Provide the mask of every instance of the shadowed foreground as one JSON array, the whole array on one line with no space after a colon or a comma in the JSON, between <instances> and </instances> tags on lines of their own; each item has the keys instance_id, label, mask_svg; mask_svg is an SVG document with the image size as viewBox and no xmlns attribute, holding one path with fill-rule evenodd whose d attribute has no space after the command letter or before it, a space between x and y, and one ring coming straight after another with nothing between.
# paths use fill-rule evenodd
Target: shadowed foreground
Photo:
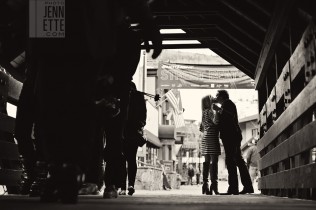
<instances>
[{"instance_id":1,"label":"shadowed foreground","mask_svg":"<svg viewBox=\"0 0 316 210\"><path fill-rule=\"evenodd\" d=\"M185 186L182 190L160 191L151 191L139 190L132 196L121 196L116 199L103 199L102 196L80 196L79 201L77 205L63 205L59 203L44 204L39 202L39 198L31 198L24 196L0 196L0 206L1 210L27 210L31 209L42 210L54 210L58 209L81 210L117 210L131 210L135 209L140 210L184 210L198 209L235 210L240 209L245 210L249 209L256 210L258 209L263 210L275 210L286 209L295 210L316 209L316 202L314 201L276 197L271 197L258 194L248 195L226 196L212 196L200 195L200 187L194 186Z\"/></svg>"}]
</instances>

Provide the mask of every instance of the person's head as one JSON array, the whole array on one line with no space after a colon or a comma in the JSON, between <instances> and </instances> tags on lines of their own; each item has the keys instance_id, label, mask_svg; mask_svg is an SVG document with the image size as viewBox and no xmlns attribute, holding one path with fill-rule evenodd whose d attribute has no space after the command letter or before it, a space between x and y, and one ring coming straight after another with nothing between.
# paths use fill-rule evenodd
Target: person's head
<instances>
[{"instance_id":1,"label":"person's head","mask_svg":"<svg viewBox=\"0 0 316 210\"><path fill-rule=\"evenodd\" d=\"M225 101L229 99L229 95L227 91L225 90L218 90L217 95L216 93L216 98L217 102L221 104Z\"/></svg>"},{"instance_id":2,"label":"person's head","mask_svg":"<svg viewBox=\"0 0 316 210\"><path fill-rule=\"evenodd\" d=\"M212 109L212 104L213 104L215 100L211 95L208 95L202 98L202 105L201 103L202 107L202 111L208 109Z\"/></svg>"},{"instance_id":3,"label":"person's head","mask_svg":"<svg viewBox=\"0 0 316 210\"><path fill-rule=\"evenodd\" d=\"M189 168L193 168L193 165L191 164L190 163Z\"/></svg>"}]
</instances>

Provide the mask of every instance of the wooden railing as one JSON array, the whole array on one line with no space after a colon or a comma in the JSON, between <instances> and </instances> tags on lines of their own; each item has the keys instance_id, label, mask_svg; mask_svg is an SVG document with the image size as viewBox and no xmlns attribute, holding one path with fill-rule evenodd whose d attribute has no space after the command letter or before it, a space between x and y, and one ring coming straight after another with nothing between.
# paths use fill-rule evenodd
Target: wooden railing
<instances>
[{"instance_id":1,"label":"wooden railing","mask_svg":"<svg viewBox=\"0 0 316 210\"><path fill-rule=\"evenodd\" d=\"M315 157L316 139L316 81L316 62L315 58L316 52L316 27L312 22L305 31L300 42L289 60L284 67L282 73L277 81L260 113L261 138L258 143L258 148L261 158L259 162L259 168L261 175L259 182L259 188L263 194L281 196L316 199L316 181L315 177L316 171Z\"/></svg>"},{"instance_id":2,"label":"wooden railing","mask_svg":"<svg viewBox=\"0 0 316 210\"><path fill-rule=\"evenodd\" d=\"M6 107L8 102L16 106L22 86L22 83L16 80L8 74L1 67L0 72L0 107L1 111L0 116L0 185L6 185L9 192L15 192L20 182L22 173L19 161L19 155L18 148L13 136L15 124L15 119L7 115Z\"/></svg>"}]
</instances>

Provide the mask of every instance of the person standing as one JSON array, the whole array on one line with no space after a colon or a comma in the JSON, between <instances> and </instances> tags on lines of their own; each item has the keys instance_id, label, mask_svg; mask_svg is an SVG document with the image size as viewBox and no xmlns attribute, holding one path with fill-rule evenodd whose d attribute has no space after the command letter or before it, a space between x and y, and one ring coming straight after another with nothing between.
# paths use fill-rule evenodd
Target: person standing
<instances>
[{"instance_id":1,"label":"person standing","mask_svg":"<svg viewBox=\"0 0 316 210\"><path fill-rule=\"evenodd\" d=\"M200 181L200 170L199 166L196 170L196 184L199 185Z\"/></svg>"},{"instance_id":2,"label":"person standing","mask_svg":"<svg viewBox=\"0 0 316 210\"><path fill-rule=\"evenodd\" d=\"M247 151L245 158L246 163L248 167L248 168L252 183L253 183L256 178L258 174L258 161L260 158L258 151L257 153L257 148L256 141L254 138L250 144L249 143L249 148Z\"/></svg>"},{"instance_id":3,"label":"person standing","mask_svg":"<svg viewBox=\"0 0 316 210\"><path fill-rule=\"evenodd\" d=\"M195 174L194 169L192 165L193 164L190 164L188 170L188 186L189 184L193 185L193 177Z\"/></svg>"},{"instance_id":4,"label":"person standing","mask_svg":"<svg viewBox=\"0 0 316 210\"><path fill-rule=\"evenodd\" d=\"M238 117L236 105L229 99L229 93L225 90L219 90L216 96L216 101L222 105L219 107L213 103L213 109L217 111L219 115L219 123L220 137L222 141L225 150L226 158L226 162L228 173L228 181L229 187L227 193L222 193L229 195L233 194L236 195L240 194L253 193L254 191L249 173L245 162L242 157L240 148L241 144L242 137L241 132L238 121ZM238 167L242 183L244 187L242 191L239 192L238 187L238 182L237 167Z\"/></svg>"},{"instance_id":5,"label":"person standing","mask_svg":"<svg viewBox=\"0 0 316 210\"><path fill-rule=\"evenodd\" d=\"M201 152L205 159L205 161L203 164L203 179L202 194L210 194L210 195L214 192L215 194L219 194L218 189L218 157L221 153L219 140L218 119L217 115L212 108L212 104L214 103L214 98L209 95L202 98L202 122L200 130L203 132L203 136L201 146ZM208 189L208 174L210 172L211 185Z\"/></svg>"},{"instance_id":6,"label":"person standing","mask_svg":"<svg viewBox=\"0 0 316 210\"><path fill-rule=\"evenodd\" d=\"M146 102L143 93L137 91L135 83L131 81L131 85L130 100L128 110L128 119L126 128L125 133L125 141L123 146L124 154L126 159L125 166L126 169L126 161L127 163L127 169L123 173L124 176L122 181L121 190L118 195L126 195L126 180L128 176L128 195L133 195L135 191L134 187L137 170L136 158L138 147L141 146L137 140L139 133L143 133L143 129L146 124L147 113Z\"/></svg>"}]
</instances>

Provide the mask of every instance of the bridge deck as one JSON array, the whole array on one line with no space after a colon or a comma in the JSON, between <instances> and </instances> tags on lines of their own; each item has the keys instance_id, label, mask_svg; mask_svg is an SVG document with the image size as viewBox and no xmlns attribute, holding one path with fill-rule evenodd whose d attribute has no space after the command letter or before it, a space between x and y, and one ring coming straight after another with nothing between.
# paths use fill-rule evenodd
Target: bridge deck
<instances>
[{"instance_id":1,"label":"bridge deck","mask_svg":"<svg viewBox=\"0 0 316 210\"><path fill-rule=\"evenodd\" d=\"M116 199L103 199L102 196L80 196L79 201L77 205L63 205L59 203L45 204L40 203L38 198L31 198L24 196L0 196L0 206L1 210L54 210L58 209L77 210L124 210L126 209L131 210L135 209L140 210L191 210L201 209L218 210L235 210L240 209L245 210L249 209L254 210L281 210L285 209L296 210L307 210L316 209L316 201L296 199L291 199L279 197L267 196L259 194L226 196L212 196L200 195L200 186L184 186L181 190L159 191L151 191L139 190L132 196L121 196Z\"/></svg>"}]
</instances>

